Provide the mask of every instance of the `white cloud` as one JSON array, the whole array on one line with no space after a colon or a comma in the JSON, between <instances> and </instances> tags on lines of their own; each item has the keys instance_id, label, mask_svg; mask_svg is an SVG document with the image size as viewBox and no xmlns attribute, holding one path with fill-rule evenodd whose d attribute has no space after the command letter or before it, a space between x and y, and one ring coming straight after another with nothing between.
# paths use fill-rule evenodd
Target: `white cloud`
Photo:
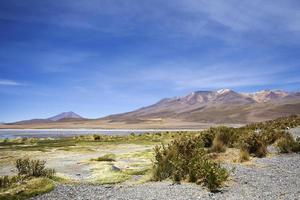
<instances>
[{"instance_id":1,"label":"white cloud","mask_svg":"<svg viewBox=\"0 0 300 200\"><path fill-rule=\"evenodd\" d=\"M22 83L12 80L10 80L0 79L0 87L1 85L4 86L19 86L24 85Z\"/></svg>"},{"instance_id":2,"label":"white cloud","mask_svg":"<svg viewBox=\"0 0 300 200\"><path fill-rule=\"evenodd\" d=\"M270 35L277 35L287 40L299 39L299 34L294 33L300 31L299 19L300 21L299 6L296 0L250 0L246 1L234 0L216 0L212 1L204 0L181 0L151 1L147 2L138 0L118 0L100 1L96 0L86 1L71 1L67 0L59 2L59 11L55 0L40 4L39 11L35 10L31 13L16 13L12 14L4 11L0 15L1 18L10 18L14 20L29 21L47 23L67 27L72 27L84 29L90 29L122 35L131 34L135 34L138 28L138 34L155 34L166 37L173 36L193 37L210 36L228 41L228 37L232 39L236 39L236 34L248 32L267 37ZM149 29L143 31L139 27L146 24ZM218 29L222 26L229 29L225 32ZM24 3L17 6L29 6ZM51 12L56 12L55 16Z\"/></svg>"}]
</instances>

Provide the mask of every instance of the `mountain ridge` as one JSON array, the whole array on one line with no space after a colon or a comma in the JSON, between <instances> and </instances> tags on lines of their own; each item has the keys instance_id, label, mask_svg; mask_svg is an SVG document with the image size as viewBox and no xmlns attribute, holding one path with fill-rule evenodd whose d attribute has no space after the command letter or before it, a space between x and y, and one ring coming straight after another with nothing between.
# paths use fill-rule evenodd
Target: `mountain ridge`
<instances>
[{"instance_id":1,"label":"mountain ridge","mask_svg":"<svg viewBox=\"0 0 300 200\"><path fill-rule=\"evenodd\" d=\"M243 122L254 121L247 119L252 115L256 116L256 115L260 116L264 114L253 114L258 113L263 110L270 111L267 109L273 109L277 107L281 110L283 105L287 104L298 105L300 102L300 97L299 93L282 91L283 90L264 90L252 93L239 93L229 89L222 89L215 91L197 91L190 93L185 96L179 97L165 98L149 106L145 107L126 113L111 115L104 118L114 122L123 122L135 120L142 120L154 118L173 118L191 121L212 122ZM276 115L296 114L300 114L300 111L296 105L296 109L292 111L289 106L289 110L282 113L277 113L275 111L271 112ZM219 115L225 115L226 117L216 116ZM237 119L240 115L241 119ZM204 120L206 116L208 119ZM247 117L244 115L250 115Z\"/></svg>"}]
</instances>

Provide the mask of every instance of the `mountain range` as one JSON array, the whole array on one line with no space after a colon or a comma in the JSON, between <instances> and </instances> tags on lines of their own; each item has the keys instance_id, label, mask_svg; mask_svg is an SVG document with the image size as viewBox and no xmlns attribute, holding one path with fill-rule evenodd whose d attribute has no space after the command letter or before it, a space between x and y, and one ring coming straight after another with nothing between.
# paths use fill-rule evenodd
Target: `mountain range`
<instances>
[{"instance_id":1,"label":"mountain range","mask_svg":"<svg viewBox=\"0 0 300 200\"><path fill-rule=\"evenodd\" d=\"M134 128L141 127L146 128L183 127L198 127L198 125L207 123L216 124L222 123L233 124L243 124L251 122L263 121L293 114L300 114L300 92L288 92L280 90L265 90L253 93L239 93L229 89L222 89L217 91L196 91L181 97L165 98L152 105L135 110L130 112L112 115L103 118L93 119L86 119L73 112L67 112L45 119L32 119L4 125L0 125L0 128L14 128L14 126L20 128L24 125L34 125L35 128L50 127L66 127L70 128L74 127L95 128L122 128L126 127Z\"/></svg>"},{"instance_id":2,"label":"mountain range","mask_svg":"<svg viewBox=\"0 0 300 200\"><path fill-rule=\"evenodd\" d=\"M193 92L185 96L181 97L165 98L154 104L131 112L109 116L105 118L114 121L135 121L159 118L176 118L184 121L222 123L242 123L265 120L291 114L300 114L300 93L295 93L278 90L265 90L253 93L239 93L229 89L222 89L217 91L199 91Z\"/></svg>"}]
</instances>

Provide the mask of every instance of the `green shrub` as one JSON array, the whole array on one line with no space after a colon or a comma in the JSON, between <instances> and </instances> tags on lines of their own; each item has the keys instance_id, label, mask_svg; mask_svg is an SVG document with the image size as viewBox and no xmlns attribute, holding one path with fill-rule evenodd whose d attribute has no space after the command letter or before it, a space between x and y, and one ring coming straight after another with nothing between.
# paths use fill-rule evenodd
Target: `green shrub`
<instances>
[{"instance_id":1,"label":"green shrub","mask_svg":"<svg viewBox=\"0 0 300 200\"><path fill-rule=\"evenodd\" d=\"M286 131L271 129L265 129L260 131L261 138L264 142L265 144L270 145L272 144L277 140L283 136L287 134L287 132Z\"/></svg>"},{"instance_id":2,"label":"green shrub","mask_svg":"<svg viewBox=\"0 0 300 200\"><path fill-rule=\"evenodd\" d=\"M200 178L200 179L198 179L199 183L203 183L206 187L207 186L210 191L215 191L221 186L224 181L228 179L229 175L228 171L224 168L220 166L220 164L208 159L203 159L202 162L198 162L199 166L198 168L196 166L196 169L198 169L200 170L196 173L196 177ZM203 177L202 180L201 177L202 177Z\"/></svg>"},{"instance_id":3,"label":"green shrub","mask_svg":"<svg viewBox=\"0 0 300 200\"><path fill-rule=\"evenodd\" d=\"M257 157L265 157L267 153L267 149L266 146L260 137L260 135L256 133L250 132L242 137L240 143L240 149L256 156Z\"/></svg>"},{"instance_id":4,"label":"green shrub","mask_svg":"<svg viewBox=\"0 0 300 200\"><path fill-rule=\"evenodd\" d=\"M277 140L276 144L278 149L280 153L300 152L300 142L294 139L292 135L290 133L286 133L286 134L282 136L282 137Z\"/></svg>"},{"instance_id":5,"label":"green shrub","mask_svg":"<svg viewBox=\"0 0 300 200\"><path fill-rule=\"evenodd\" d=\"M285 117L281 117L274 120L271 120L263 122L249 124L242 128L252 130L262 130L266 129L273 130L287 130L287 129L296 127L300 125L300 116L294 115L290 115L292 116Z\"/></svg>"},{"instance_id":6,"label":"green shrub","mask_svg":"<svg viewBox=\"0 0 300 200\"><path fill-rule=\"evenodd\" d=\"M16 166L18 173L18 175L24 175L30 177L51 177L55 174L55 170L53 169L51 169L45 168L45 165L46 161L42 160L31 160L27 158L23 159L20 159L16 160Z\"/></svg>"},{"instance_id":7,"label":"green shrub","mask_svg":"<svg viewBox=\"0 0 300 200\"><path fill-rule=\"evenodd\" d=\"M234 143L237 141L238 137L237 133L236 135L236 130L238 130L231 127L229 127L222 126L217 128L217 133L215 137L217 140L222 141L223 144L229 147L233 147Z\"/></svg>"},{"instance_id":8,"label":"green shrub","mask_svg":"<svg viewBox=\"0 0 300 200\"><path fill-rule=\"evenodd\" d=\"M296 141L293 145L292 148L292 152L300 152L300 141Z\"/></svg>"},{"instance_id":9,"label":"green shrub","mask_svg":"<svg viewBox=\"0 0 300 200\"><path fill-rule=\"evenodd\" d=\"M202 141L193 137L188 138L183 138L172 141L169 145L165 146L156 146L154 150L155 152L155 160L154 165L153 176L154 180L159 181L163 180L167 178L171 178L175 182L179 182L185 180L191 182L195 182L207 186L209 190L213 191L220 187L224 181L228 179L228 173L226 169L222 167L217 163L210 159L208 157L203 147Z\"/></svg>"},{"instance_id":10,"label":"green shrub","mask_svg":"<svg viewBox=\"0 0 300 200\"><path fill-rule=\"evenodd\" d=\"M206 147L211 147L215 136L215 132L211 131L213 130L211 129L208 130L202 131L200 135L197 139L198 140L202 141L202 142L205 148Z\"/></svg>"},{"instance_id":11,"label":"green shrub","mask_svg":"<svg viewBox=\"0 0 300 200\"><path fill-rule=\"evenodd\" d=\"M101 136L99 135L94 134L93 136L93 140L96 141L100 141L101 140Z\"/></svg>"}]
</instances>

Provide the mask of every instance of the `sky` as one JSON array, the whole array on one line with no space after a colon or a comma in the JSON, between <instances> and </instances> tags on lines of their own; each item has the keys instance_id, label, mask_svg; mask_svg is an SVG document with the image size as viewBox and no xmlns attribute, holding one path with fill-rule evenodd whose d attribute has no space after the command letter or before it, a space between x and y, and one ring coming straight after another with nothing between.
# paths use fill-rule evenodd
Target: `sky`
<instances>
[{"instance_id":1,"label":"sky","mask_svg":"<svg viewBox=\"0 0 300 200\"><path fill-rule=\"evenodd\" d=\"M73 111L87 118L97 118L111 114L129 111L152 104L165 97L182 96L194 91L203 90L217 90L223 88L230 88L239 92L252 92L265 89L278 89L290 91L300 91L300 1L296 0L184 0L75 0L0 0L0 122L11 122L26 119L48 117L66 111Z\"/></svg>"}]
</instances>

